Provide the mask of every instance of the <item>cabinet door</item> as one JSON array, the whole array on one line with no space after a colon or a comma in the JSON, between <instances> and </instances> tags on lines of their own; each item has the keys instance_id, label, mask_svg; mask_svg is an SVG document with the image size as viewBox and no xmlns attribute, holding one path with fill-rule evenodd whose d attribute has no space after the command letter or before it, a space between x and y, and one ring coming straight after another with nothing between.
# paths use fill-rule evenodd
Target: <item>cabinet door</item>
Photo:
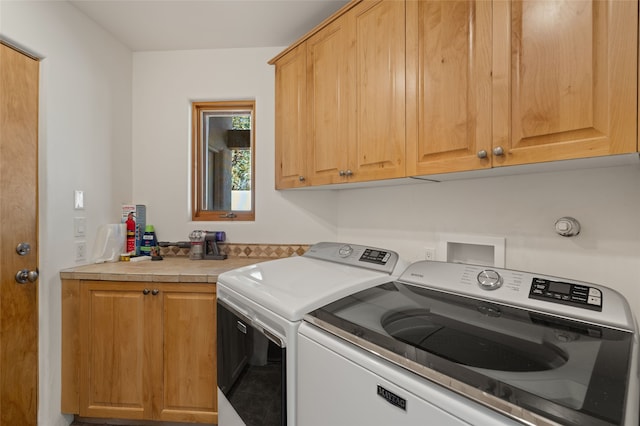
<instances>
[{"instance_id":1,"label":"cabinet door","mask_svg":"<svg viewBox=\"0 0 640 426\"><path fill-rule=\"evenodd\" d=\"M493 157L494 166L519 164L616 154L636 151L637 111L636 107L638 47L637 43L638 1L621 1L581 0L577 1L496 1L494 5L493 108L494 146L503 148L504 155Z\"/></svg>"},{"instance_id":2,"label":"cabinet door","mask_svg":"<svg viewBox=\"0 0 640 426\"><path fill-rule=\"evenodd\" d=\"M356 130L353 120L355 115L355 88L354 84L355 60L353 45L353 29L343 15L319 31L307 40L307 62L308 160L307 170L311 185L318 185L344 182L347 178L344 173L348 168L349 145L354 143Z\"/></svg>"},{"instance_id":3,"label":"cabinet door","mask_svg":"<svg viewBox=\"0 0 640 426\"><path fill-rule=\"evenodd\" d=\"M349 169L353 174L348 181L365 181L401 177L405 176L405 46L405 2L393 0L364 1L346 13L355 38L355 56L356 60L355 81L356 117L348 125L356 128L356 137L349 145Z\"/></svg>"},{"instance_id":4,"label":"cabinet door","mask_svg":"<svg viewBox=\"0 0 640 426\"><path fill-rule=\"evenodd\" d=\"M275 85L276 101L275 108L276 114L275 125L276 137L275 144L276 166L276 189L294 188L307 185L306 172L306 146L307 142L306 137L306 44L303 43L278 60L275 64Z\"/></svg>"},{"instance_id":5,"label":"cabinet door","mask_svg":"<svg viewBox=\"0 0 640 426\"><path fill-rule=\"evenodd\" d=\"M407 9L407 175L433 174L478 169L491 167L490 153L481 159L478 155L480 151L491 152L491 2L458 0L452 1L419 1L409 0L406 5Z\"/></svg>"},{"instance_id":6,"label":"cabinet door","mask_svg":"<svg viewBox=\"0 0 640 426\"><path fill-rule=\"evenodd\" d=\"M80 298L80 346L82 350L80 356L80 415L87 417L138 419L151 419L151 403L148 392L150 376L145 366L149 365L145 348L149 346L151 336L146 331L148 319L145 313L145 302L144 285L127 283L84 282L81 287Z\"/></svg>"},{"instance_id":7,"label":"cabinet door","mask_svg":"<svg viewBox=\"0 0 640 426\"><path fill-rule=\"evenodd\" d=\"M158 368L153 371L157 374L153 381L154 418L158 420L180 422L217 423L216 306L214 284L163 284L158 286L159 292L152 298L154 315L159 320L152 322L150 333L160 337L155 341L152 353L152 364Z\"/></svg>"}]
</instances>

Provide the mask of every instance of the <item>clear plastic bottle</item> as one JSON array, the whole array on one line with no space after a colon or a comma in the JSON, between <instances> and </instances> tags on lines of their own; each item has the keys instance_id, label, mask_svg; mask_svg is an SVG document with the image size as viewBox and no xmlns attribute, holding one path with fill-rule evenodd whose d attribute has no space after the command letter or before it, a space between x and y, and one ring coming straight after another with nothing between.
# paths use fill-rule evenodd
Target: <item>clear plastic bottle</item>
<instances>
[{"instance_id":1,"label":"clear plastic bottle","mask_svg":"<svg viewBox=\"0 0 640 426\"><path fill-rule=\"evenodd\" d=\"M191 246L189 256L190 260L200 260L204 258L204 242L206 234L206 231L199 230L195 230L190 233L189 237L191 242Z\"/></svg>"}]
</instances>

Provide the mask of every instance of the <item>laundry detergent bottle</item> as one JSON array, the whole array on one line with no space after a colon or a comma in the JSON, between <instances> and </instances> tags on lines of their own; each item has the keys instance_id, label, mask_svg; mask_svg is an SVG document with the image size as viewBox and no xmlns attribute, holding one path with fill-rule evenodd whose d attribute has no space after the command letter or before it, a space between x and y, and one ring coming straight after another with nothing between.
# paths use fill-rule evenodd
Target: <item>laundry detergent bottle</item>
<instances>
[{"instance_id":1,"label":"laundry detergent bottle","mask_svg":"<svg viewBox=\"0 0 640 426\"><path fill-rule=\"evenodd\" d=\"M154 227L153 225L146 225L142 243L140 250L142 256L152 256L153 252L157 250L158 245Z\"/></svg>"}]
</instances>

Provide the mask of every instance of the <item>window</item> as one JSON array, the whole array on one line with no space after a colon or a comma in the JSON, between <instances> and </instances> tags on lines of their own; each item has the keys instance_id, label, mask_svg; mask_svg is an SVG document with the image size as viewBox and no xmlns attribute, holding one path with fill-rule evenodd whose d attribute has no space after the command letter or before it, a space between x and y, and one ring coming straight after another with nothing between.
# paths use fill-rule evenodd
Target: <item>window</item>
<instances>
[{"instance_id":1,"label":"window","mask_svg":"<svg viewBox=\"0 0 640 426\"><path fill-rule=\"evenodd\" d=\"M255 122L254 117L255 101L224 101L220 102L192 102L192 221L251 221L255 219L254 160L255 145L254 140Z\"/></svg>"}]
</instances>

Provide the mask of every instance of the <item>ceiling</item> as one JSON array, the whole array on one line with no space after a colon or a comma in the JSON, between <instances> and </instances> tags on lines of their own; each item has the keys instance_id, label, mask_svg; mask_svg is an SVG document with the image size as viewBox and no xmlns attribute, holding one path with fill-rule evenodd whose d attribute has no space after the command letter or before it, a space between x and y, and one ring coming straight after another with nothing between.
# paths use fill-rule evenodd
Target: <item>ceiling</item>
<instances>
[{"instance_id":1,"label":"ceiling","mask_svg":"<svg viewBox=\"0 0 640 426\"><path fill-rule=\"evenodd\" d=\"M89 17L133 51L153 51L288 46L348 2L347 0L68 0L71 4Z\"/></svg>"}]
</instances>

